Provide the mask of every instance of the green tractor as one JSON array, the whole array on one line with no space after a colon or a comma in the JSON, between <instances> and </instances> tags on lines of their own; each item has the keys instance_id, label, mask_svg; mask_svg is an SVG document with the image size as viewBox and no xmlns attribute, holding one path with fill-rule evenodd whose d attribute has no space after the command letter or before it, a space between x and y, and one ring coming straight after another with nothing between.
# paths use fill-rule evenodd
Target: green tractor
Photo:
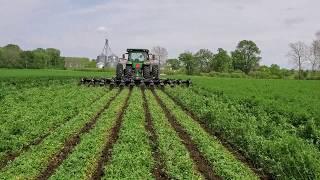
<instances>
[{"instance_id":1,"label":"green tractor","mask_svg":"<svg viewBox=\"0 0 320 180\"><path fill-rule=\"evenodd\" d=\"M145 49L127 49L127 53L123 55L123 61L118 63L116 69L116 79L119 80L129 80L131 79L135 81L144 79L145 80L158 80L160 77L160 71L159 64L160 63L155 60L155 56L151 54L149 54L149 50Z\"/></svg>"},{"instance_id":2,"label":"green tractor","mask_svg":"<svg viewBox=\"0 0 320 180\"><path fill-rule=\"evenodd\" d=\"M191 86L191 80L186 80L164 79L160 79L160 63L156 60L155 55L150 54L148 49L127 49L127 53L123 55L122 60L117 64L116 69L116 77L112 78L82 78L79 84L98 85L103 86L110 85L110 87L118 86L121 87L127 86L131 87L136 86L144 87L147 86L153 88L154 86L163 87L166 85L170 85L172 88L176 85L182 85Z\"/></svg>"}]
</instances>

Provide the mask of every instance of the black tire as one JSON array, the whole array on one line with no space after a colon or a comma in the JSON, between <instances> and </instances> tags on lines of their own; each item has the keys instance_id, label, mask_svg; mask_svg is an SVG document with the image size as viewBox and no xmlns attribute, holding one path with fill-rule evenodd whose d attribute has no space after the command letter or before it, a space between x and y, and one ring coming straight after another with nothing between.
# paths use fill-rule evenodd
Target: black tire
<instances>
[{"instance_id":1,"label":"black tire","mask_svg":"<svg viewBox=\"0 0 320 180\"><path fill-rule=\"evenodd\" d=\"M143 68L143 77L146 79L150 79L151 78L150 67L151 66L144 65Z\"/></svg>"},{"instance_id":2,"label":"black tire","mask_svg":"<svg viewBox=\"0 0 320 180\"><path fill-rule=\"evenodd\" d=\"M132 78L132 66L128 65L130 66L126 66L125 73L125 78Z\"/></svg>"},{"instance_id":3,"label":"black tire","mask_svg":"<svg viewBox=\"0 0 320 180\"><path fill-rule=\"evenodd\" d=\"M160 73L159 69L159 65L153 65L152 68L152 77L155 79L159 79Z\"/></svg>"},{"instance_id":4,"label":"black tire","mask_svg":"<svg viewBox=\"0 0 320 180\"><path fill-rule=\"evenodd\" d=\"M123 76L123 65L121 64L117 64L116 69L116 78L117 80L121 80Z\"/></svg>"}]
</instances>

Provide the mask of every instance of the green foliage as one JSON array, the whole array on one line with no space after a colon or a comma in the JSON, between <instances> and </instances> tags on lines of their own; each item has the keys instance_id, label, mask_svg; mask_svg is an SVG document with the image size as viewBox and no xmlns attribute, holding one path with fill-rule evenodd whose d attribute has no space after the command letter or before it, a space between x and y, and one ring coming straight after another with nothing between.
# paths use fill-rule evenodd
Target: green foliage
<instances>
[{"instance_id":1,"label":"green foliage","mask_svg":"<svg viewBox=\"0 0 320 180\"><path fill-rule=\"evenodd\" d=\"M234 69L238 69L241 70L247 74L255 68L257 67L261 58L259 56L261 52L259 48L257 46L253 41L243 40L242 42L241 40L237 46L236 50L231 53L232 55L233 65Z\"/></svg>"},{"instance_id":2,"label":"green foliage","mask_svg":"<svg viewBox=\"0 0 320 180\"><path fill-rule=\"evenodd\" d=\"M150 91L146 91L146 94L148 101L150 111L154 125L155 130L158 136L160 152L165 163L166 168L165 170L169 176L175 179L200 179L201 175L194 169L194 165L192 160L187 150L183 144L182 144L180 139L177 134L172 128L170 124L163 111L156 101L155 97L154 97Z\"/></svg>"},{"instance_id":3,"label":"green foliage","mask_svg":"<svg viewBox=\"0 0 320 180\"><path fill-rule=\"evenodd\" d=\"M52 156L60 150L63 146L65 141L72 135L80 131L85 125L96 113L96 109L101 109L110 98L116 94L116 91L112 91L108 93L96 102L92 104L87 104L86 108L81 109L77 115L72 117L69 121L66 122L61 126L51 132L49 136L45 138L43 142L37 146L32 147L30 150L23 153L7 166L0 171L0 177L4 179L35 179L40 172L47 166L49 161ZM25 125L36 130L38 126L34 126L33 124L29 124L26 120ZM79 97L85 98L84 94L78 93ZM44 123L44 121L40 121L39 124ZM78 103L82 101L79 99ZM47 112L50 113L50 111Z\"/></svg>"},{"instance_id":4,"label":"green foliage","mask_svg":"<svg viewBox=\"0 0 320 180\"><path fill-rule=\"evenodd\" d=\"M84 69L70 70L45 69L44 69L0 69L0 80L4 80L6 81L11 80L14 84L14 82L19 80L34 79L40 79L44 80L55 79L59 79L63 80L68 79L77 79L77 80L82 77L109 77L113 76L114 72L111 70Z\"/></svg>"},{"instance_id":5,"label":"green foliage","mask_svg":"<svg viewBox=\"0 0 320 180\"><path fill-rule=\"evenodd\" d=\"M226 179L258 179L252 171L246 166L245 166L240 162L229 152L220 144L218 140L214 138L203 129L202 128L199 123L196 122L174 103L168 96L161 92L158 92L159 95L166 105L173 113L177 119L177 120L192 137L195 142L197 146L200 150L211 163L214 168L214 170L217 174Z\"/></svg>"},{"instance_id":6,"label":"green foliage","mask_svg":"<svg viewBox=\"0 0 320 180\"><path fill-rule=\"evenodd\" d=\"M198 62L195 59L192 53L190 52L187 52L183 53L179 55L179 59L183 64L186 70L186 74L190 75L195 74L198 66Z\"/></svg>"},{"instance_id":7,"label":"green foliage","mask_svg":"<svg viewBox=\"0 0 320 180\"><path fill-rule=\"evenodd\" d=\"M148 137L144 127L145 121L142 96L140 89L134 88L131 96L129 100L129 105L124 116L122 127L119 134L119 138L117 142L114 146L112 152L112 157L110 162L105 168L105 176L101 179L153 179L152 168L154 163L151 152L151 148L149 144Z\"/></svg>"},{"instance_id":8,"label":"green foliage","mask_svg":"<svg viewBox=\"0 0 320 180\"><path fill-rule=\"evenodd\" d=\"M285 116L293 122L301 122L296 125L301 125L307 117L307 120L314 119L316 124L320 127L320 112L318 107L320 107L320 93L319 95L320 87L318 81L308 81L286 80L271 80L249 79L228 79L226 78L222 79L206 77L190 77L192 80L195 86L203 88L213 93L222 94L230 98L241 101L250 101L256 102L258 106L262 106L269 114L280 114Z\"/></svg>"},{"instance_id":9,"label":"green foliage","mask_svg":"<svg viewBox=\"0 0 320 180\"><path fill-rule=\"evenodd\" d=\"M211 65L212 69L217 72L229 72L232 67L232 59L228 53L228 52L221 48L219 48L218 51L218 53L214 55Z\"/></svg>"},{"instance_id":10,"label":"green foliage","mask_svg":"<svg viewBox=\"0 0 320 180\"><path fill-rule=\"evenodd\" d=\"M194 56L195 60L199 63L197 63L199 66L199 71L202 72L210 72L210 64L212 64L213 54L210 50L206 49L200 49L199 51L194 54Z\"/></svg>"},{"instance_id":11,"label":"green foliage","mask_svg":"<svg viewBox=\"0 0 320 180\"><path fill-rule=\"evenodd\" d=\"M229 99L226 97L221 98L221 92L220 96L214 95L210 92L194 89L197 93L187 89L178 88L174 90L168 88L168 92L177 98L191 110L197 114L202 120L205 123L214 130L222 134L230 142L246 153L256 164L262 167L275 176L281 179L318 179L320 176L320 153L318 149L311 144L302 139L292 132L290 126L285 119L274 119L261 109L259 109L264 107L257 107L257 113L252 112L252 106L244 105L235 100ZM254 101L252 105L254 106Z\"/></svg>"},{"instance_id":12,"label":"green foliage","mask_svg":"<svg viewBox=\"0 0 320 180\"><path fill-rule=\"evenodd\" d=\"M91 98L98 97L99 93L102 93L101 89L94 92L81 88L75 87L68 85L51 84L48 88L40 87L35 87L23 90L13 91L5 95L0 107L1 114L0 115L1 123L0 127L2 131L0 138L0 162L7 152L14 153L22 149L23 145L29 144L30 142L49 131L54 130L59 124L63 123L83 109L91 101ZM78 96L78 93L83 94L83 98ZM15 137L19 136L19 138Z\"/></svg>"},{"instance_id":13,"label":"green foliage","mask_svg":"<svg viewBox=\"0 0 320 180\"><path fill-rule=\"evenodd\" d=\"M15 67L20 68L22 67L21 59L20 55L22 51L19 46L11 44L8 44L8 45L2 48L0 46L1 50L0 63L0 67L6 67L11 68Z\"/></svg>"},{"instance_id":14,"label":"green foliage","mask_svg":"<svg viewBox=\"0 0 320 180\"><path fill-rule=\"evenodd\" d=\"M281 71L279 66L275 64L273 64L270 66L270 70L271 74L276 75L280 75Z\"/></svg>"},{"instance_id":15,"label":"green foliage","mask_svg":"<svg viewBox=\"0 0 320 180\"><path fill-rule=\"evenodd\" d=\"M0 68L29 68L33 69L46 68L52 68L63 69L64 67L64 60L65 59L60 56L60 51L56 49L52 48L45 49L39 48L35 50L31 51L25 51L21 50L19 46L10 44L2 48L0 46Z\"/></svg>"},{"instance_id":16,"label":"green foliage","mask_svg":"<svg viewBox=\"0 0 320 180\"><path fill-rule=\"evenodd\" d=\"M73 152L59 167L50 179L52 180L57 179L89 179L92 175L96 167L92 164L97 164L102 153L103 149L107 142L106 139L110 134L112 128L116 120L118 112L120 112L123 105L125 99L128 94L128 90L125 90L119 94L116 99L112 102L107 110L103 112L95 127L89 133L84 135L79 145L75 147Z\"/></svg>"},{"instance_id":17,"label":"green foliage","mask_svg":"<svg viewBox=\"0 0 320 180\"><path fill-rule=\"evenodd\" d=\"M168 58L167 63L172 70L177 70L181 68L181 63L179 59L169 59Z\"/></svg>"},{"instance_id":18,"label":"green foliage","mask_svg":"<svg viewBox=\"0 0 320 180\"><path fill-rule=\"evenodd\" d=\"M94 61L89 61L91 60L87 58L75 57L65 57L65 67L69 69L80 69L91 68L95 68L96 66L96 62Z\"/></svg>"}]
</instances>

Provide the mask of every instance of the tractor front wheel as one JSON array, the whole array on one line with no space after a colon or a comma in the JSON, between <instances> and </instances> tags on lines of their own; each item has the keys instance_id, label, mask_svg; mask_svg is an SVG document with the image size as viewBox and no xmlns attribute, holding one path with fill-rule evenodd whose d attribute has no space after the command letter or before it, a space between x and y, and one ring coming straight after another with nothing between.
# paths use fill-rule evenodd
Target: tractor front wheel
<instances>
[{"instance_id":1,"label":"tractor front wheel","mask_svg":"<svg viewBox=\"0 0 320 180\"><path fill-rule=\"evenodd\" d=\"M123 65L121 64L117 64L116 71L116 78L117 80L121 80L123 76Z\"/></svg>"},{"instance_id":2,"label":"tractor front wheel","mask_svg":"<svg viewBox=\"0 0 320 180\"><path fill-rule=\"evenodd\" d=\"M150 71L150 66L145 65L144 67L143 65L143 77L146 79L150 79L151 78Z\"/></svg>"}]
</instances>

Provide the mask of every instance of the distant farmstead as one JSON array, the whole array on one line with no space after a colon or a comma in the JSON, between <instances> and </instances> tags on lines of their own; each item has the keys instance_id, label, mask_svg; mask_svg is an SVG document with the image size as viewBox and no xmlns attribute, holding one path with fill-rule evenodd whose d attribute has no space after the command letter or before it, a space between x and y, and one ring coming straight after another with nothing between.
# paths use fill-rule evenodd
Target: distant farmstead
<instances>
[{"instance_id":1,"label":"distant farmstead","mask_svg":"<svg viewBox=\"0 0 320 180\"><path fill-rule=\"evenodd\" d=\"M104 47L101 54L97 56L96 63L97 68L115 68L117 63L118 63L119 59L120 58L113 53L112 54L111 48L110 48L108 39L106 39Z\"/></svg>"},{"instance_id":2,"label":"distant farmstead","mask_svg":"<svg viewBox=\"0 0 320 180\"><path fill-rule=\"evenodd\" d=\"M97 61L97 67L100 68L115 68L116 65L119 60L119 57L114 54L112 54L109 56L108 56L104 54L100 54L97 58L96 63Z\"/></svg>"}]
</instances>

